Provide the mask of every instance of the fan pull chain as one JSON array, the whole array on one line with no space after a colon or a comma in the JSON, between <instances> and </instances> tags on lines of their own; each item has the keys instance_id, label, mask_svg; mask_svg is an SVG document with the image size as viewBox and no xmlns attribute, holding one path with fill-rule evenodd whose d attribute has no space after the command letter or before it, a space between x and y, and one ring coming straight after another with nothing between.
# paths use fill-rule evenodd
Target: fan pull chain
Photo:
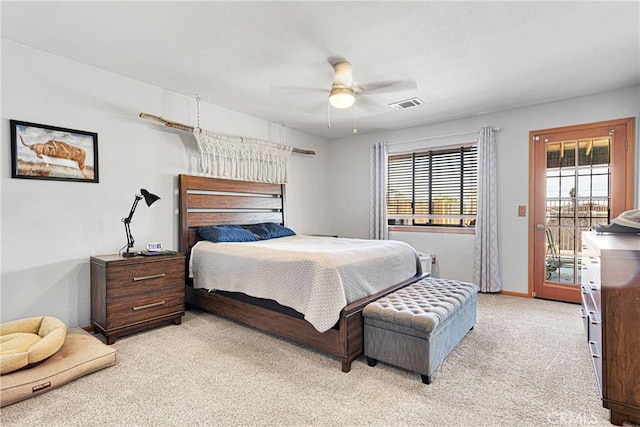
<instances>
[{"instance_id":1,"label":"fan pull chain","mask_svg":"<svg viewBox=\"0 0 640 427\"><path fill-rule=\"evenodd\" d=\"M330 119L330 111L331 107L329 102L327 102L327 128L329 129L331 128Z\"/></svg>"},{"instance_id":2,"label":"fan pull chain","mask_svg":"<svg viewBox=\"0 0 640 427\"><path fill-rule=\"evenodd\" d=\"M353 134L358 134L357 125L357 97L354 96L354 123Z\"/></svg>"}]
</instances>

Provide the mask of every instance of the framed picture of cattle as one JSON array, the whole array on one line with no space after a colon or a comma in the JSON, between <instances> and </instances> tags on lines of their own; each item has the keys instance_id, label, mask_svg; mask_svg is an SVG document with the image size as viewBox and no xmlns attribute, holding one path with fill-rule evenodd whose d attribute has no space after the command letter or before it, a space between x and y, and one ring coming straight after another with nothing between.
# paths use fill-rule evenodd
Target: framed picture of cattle
<instances>
[{"instance_id":1,"label":"framed picture of cattle","mask_svg":"<svg viewBox=\"0 0 640 427\"><path fill-rule=\"evenodd\" d=\"M10 120L12 164L12 178L55 180L99 183L98 166L98 138L96 133L20 121Z\"/></svg>"}]
</instances>

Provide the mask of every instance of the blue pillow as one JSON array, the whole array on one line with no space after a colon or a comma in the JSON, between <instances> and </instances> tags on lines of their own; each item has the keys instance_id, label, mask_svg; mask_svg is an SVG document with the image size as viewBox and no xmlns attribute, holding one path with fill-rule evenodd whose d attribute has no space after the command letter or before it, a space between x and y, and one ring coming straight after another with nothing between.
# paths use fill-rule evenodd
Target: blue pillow
<instances>
[{"instance_id":1,"label":"blue pillow","mask_svg":"<svg viewBox=\"0 0 640 427\"><path fill-rule=\"evenodd\" d=\"M238 225L218 225L214 226L208 226L198 227L196 231L199 237L215 243L222 242L240 242L259 241L258 237L250 231Z\"/></svg>"},{"instance_id":2,"label":"blue pillow","mask_svg":"<svg viewBox=\"0 0 640 427\"><path fill-rule=\"evenodd\" d=\"M283 237L297 235L294 231L288 228L273 222L268 222L266 223L261 223L257 224L245 225L243 227L250 232L255 235L261 240L266 240L270 239Z\"/></svg>"}]
</instances>

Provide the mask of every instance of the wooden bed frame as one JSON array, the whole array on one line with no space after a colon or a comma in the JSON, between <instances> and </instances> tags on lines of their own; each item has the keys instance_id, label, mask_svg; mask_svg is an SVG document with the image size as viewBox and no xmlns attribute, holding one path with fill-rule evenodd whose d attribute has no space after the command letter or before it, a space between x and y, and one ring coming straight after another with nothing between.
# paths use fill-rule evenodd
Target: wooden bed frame
<instances>
[{"instance_id":1,"label":"wooden bed frame","mask_svg":"<svg viewBox=\"0 0 640 427\"><path fill-rule=\"evenodd\" d=\"M186 304L238 321L242 323L338 357L342 364L342 372L349 372L353 361L363 354L363 325L362 310L369 303L383 296L418 280L421 276L416 276L375 294L347 305L341 312L337 327L321 333L305 320L201 289L194 289L187 277L186 292ZM199 240L195 229L199 226L225 224L247 224L265 222L285 223L285 185L249 182L185 175L179 175L179 239L180 251L186 254L187 261L191 247Z\"/></svg>"}]
</instances>

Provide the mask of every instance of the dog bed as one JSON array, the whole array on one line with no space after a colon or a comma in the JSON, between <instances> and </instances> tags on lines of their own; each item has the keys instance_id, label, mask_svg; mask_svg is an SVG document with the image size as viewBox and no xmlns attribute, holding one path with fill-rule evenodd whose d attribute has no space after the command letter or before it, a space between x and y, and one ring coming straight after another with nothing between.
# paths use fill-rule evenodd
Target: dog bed
<instances>
[{"instance_id":1,"label":"dog bed","mask_svg":"<svg viewBox=\"0 0 640 427\"><path fill-rule=\"evenodd\" d=\"M55 317L41 316L11 321L0 324L0 374L3 375L42 361L54 354L61 348L65 340L67 329L65 323Z\"/></svg>"},{"instance_id":2,"label":"dog bed","mask_svg":"<svg viewBox=\"0 0 640 427\"><path fill-rule=\"evenodd\" d=\"M0 379L0 406L5 406L39 395L56 388L87 374L97 371L115 364L117 350L102 343L99 339L79 328L73 328L68 331L63 345L55 354L39 364L28 368L19 370L3 375Z\"/></svg>"}]
</instances>

